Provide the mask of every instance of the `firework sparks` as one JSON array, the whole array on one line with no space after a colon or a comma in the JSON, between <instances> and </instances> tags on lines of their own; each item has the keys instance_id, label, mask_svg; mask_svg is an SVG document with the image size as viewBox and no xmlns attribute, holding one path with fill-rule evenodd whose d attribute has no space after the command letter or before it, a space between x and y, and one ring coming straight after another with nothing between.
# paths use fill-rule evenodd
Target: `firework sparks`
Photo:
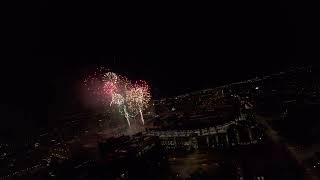
<instances>
[{"instance_id":1,"label":"firework sparks","mask_svg":"<svg viewBox=\"0 0 320 180\"><path fill-rule=\"evenodd\" d=\"M108 96L109 94L112 95L115 91L116 93L117 88L115 84L109 81L108 81L104 83L103 86L103 92L107 94Z\"/></svg>"}]
</instances>

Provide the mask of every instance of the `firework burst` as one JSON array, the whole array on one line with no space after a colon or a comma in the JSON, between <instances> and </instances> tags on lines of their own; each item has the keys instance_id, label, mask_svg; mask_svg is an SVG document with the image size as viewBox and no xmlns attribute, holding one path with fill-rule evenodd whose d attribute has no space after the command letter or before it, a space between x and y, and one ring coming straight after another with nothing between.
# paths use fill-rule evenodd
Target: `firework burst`
<instances>
[{"instance_id":1,"label":"firework burst","mask_svg":"<svg viewBox=\"0 0 320 180\"><path fill-rule=\"evenodd\" d=\"M131 117L136 117L139 113L142 123L144 124L143 112L148 106L148 104L151 98L149 85L144 81L138 81L133 83L128 79L124 76L119 75L113 72L108 71L104 68L101 68L96 71L90 76L85 79L84 84L87 88L92 94L99 95L99 101L101 101L105 104L109 104L109 108L110 107L118 108L120 114L124 115L126 119L129 126L131 125L130 120Z\"/></svg>"},{"instance_id":2,"label":"firework burst","mask_svg":"<svg viewBox=\"0 0 320 180\"><path fill-rule=\"evenodd\" d=\"M126 92L126 101L128 105L128 106L135 115L138 114L140 114L141 120L144 125L144 120L143 116L142 111L147 107L151 97L148 84L144 81L137 81L130 90Z\"/></svg>"}]
</instances>

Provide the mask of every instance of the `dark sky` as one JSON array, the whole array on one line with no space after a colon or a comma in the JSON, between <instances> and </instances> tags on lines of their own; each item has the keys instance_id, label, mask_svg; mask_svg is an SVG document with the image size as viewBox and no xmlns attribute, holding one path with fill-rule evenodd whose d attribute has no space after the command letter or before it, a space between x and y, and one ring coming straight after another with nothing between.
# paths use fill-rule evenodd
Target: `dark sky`
<instances>
[{"instance_id":1,"label":"dark sky","mask_svg":"<svg viewBox=\"0 0 320 180\"><path fill-rule=\"evenodd\" d=\"M106 14L107 18L102 21L89 19L84 15L79 17L71 13L67 16L61 15L56 17L52 12L45 9L35 12L28 16L20 16L18 21L9 22L1 66L1 80L3 85L1 91L4 117L10 119L12 114L21 114L14 119L21 119L21 115L27 119L24 124L29 124L31 118L34 124L46 122L49 112L61 112L76 108L79 84L86 73L96 66L105 66L134 79L145 79L151 84L154 96L159 97L169 96L209 87L213 87L287 69L292 66L299 66L313 64L318 57L316 52L314 36L317 31L313 22L315 18L313 11L309 11L298 6L289 5L276 7L262 6L255 8L248 6L217 9L205 9L189 8L180 10L173 8L167 12L159 10L138 16L130 15L120 18Z\"/></svg>"}]
</instances>

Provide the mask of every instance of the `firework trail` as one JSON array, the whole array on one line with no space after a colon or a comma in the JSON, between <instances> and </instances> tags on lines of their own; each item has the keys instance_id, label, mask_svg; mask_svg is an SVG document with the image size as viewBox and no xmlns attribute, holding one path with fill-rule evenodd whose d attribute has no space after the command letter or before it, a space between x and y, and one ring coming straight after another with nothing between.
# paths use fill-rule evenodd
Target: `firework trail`
<instances>
[{"instance_id":1,"label":"firework trail","mask_svg":"<svg viewBox=\"0 0 320 180\"><path fill-rule=\"evenodd\" d=\"M130 128L131 125L129 116L130 116L128 112L127 111L125 104L123 107L124 114L126 119L129 126Z\"/></svg>"}]
</instances>

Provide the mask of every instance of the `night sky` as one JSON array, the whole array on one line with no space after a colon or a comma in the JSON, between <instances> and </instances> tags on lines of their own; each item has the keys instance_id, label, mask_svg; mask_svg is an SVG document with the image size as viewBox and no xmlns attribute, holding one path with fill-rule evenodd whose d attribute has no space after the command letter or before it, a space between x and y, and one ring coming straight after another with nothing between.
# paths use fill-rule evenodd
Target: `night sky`
<instances>
[{"instance_id":1,"label":"night sky","mask_svg":"<svg viewBox=\"0 0 320 180\"><path fill-rule=\"evenodd\" d=\"M274 72L285 70L291 67L313 64L315 59L319 57L315 51L314 42L315 26L311 23L314 18L312 11L308 11L293 5L278 8L266 7L259 8L239 7L216 10L186 9L182 12L171 9L169 13L154 13L152 17L146 18L147 14L135 17L131 16L119 20L114 24L108 21L95 23L88 20L91 24L87 25L82 23L83 19L78 21L74 20L72 15L67 18L61 15L60 20L51 21L54 16L42 9L41 12L49 16L35 13L27 17L22 17L21 24L8 29L8 37L5 41L6 47L2 56L1 69L1 111L3 115L4 127L10 127L14 129L15 122L32 127L45 126L50 115L70 111L78 111L82 108L79 102L79 90L81 82L87 73L99 66L104 66L133 79L146 79L151 85L154 98L165 97L248 79ZM109 31L105 31L100 28L105 25ZM20 33L19 28L27 29ZM9 124L8 119L12 119Z\"/></svg>"}]
</instances>

